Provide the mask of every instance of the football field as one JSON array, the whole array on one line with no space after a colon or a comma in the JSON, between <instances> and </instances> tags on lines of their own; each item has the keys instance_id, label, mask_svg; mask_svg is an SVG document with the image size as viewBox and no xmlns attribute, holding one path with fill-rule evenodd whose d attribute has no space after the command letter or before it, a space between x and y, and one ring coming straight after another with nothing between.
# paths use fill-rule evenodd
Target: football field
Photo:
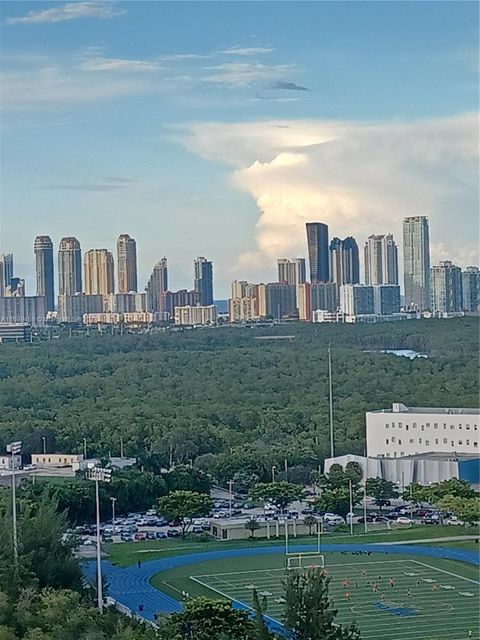
<instances>
[{"instance_id":1,"label":"football field","mask_svg":"<svg viewBox=\"0 0 480 640\"><path fill-rule=\"evenodd\" d=\"M479 640L479 585L474 574L465 575L460 563L447 564L434 558L386 557L382 554L372 554L367 557L354 555L327 554L325 570L331 578L330 593L339 612L337 622L348 623L355 620L360 628L363 640L443 640L461 640L471 637ZM268 568L245 567L245 557L236 570L218 572L190 573L189 579L195 593L208 591L250 607L254 588L266 606L266 616L282 623L284 608L285 557L278 555Z\"/></svg>"}]
</instances>

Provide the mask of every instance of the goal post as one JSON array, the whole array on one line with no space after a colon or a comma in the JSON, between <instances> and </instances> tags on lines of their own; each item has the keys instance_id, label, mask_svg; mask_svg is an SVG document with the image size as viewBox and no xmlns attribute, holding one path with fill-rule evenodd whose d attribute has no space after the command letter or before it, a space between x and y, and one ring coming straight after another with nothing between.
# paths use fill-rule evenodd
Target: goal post
<instances>
[{"instance_id":1,"label":"goal post","mask_svg":"<svg viewBox=\"0 0 480 640\"><path fill-rule=\"evenodd\" d=\"M324 555L317 553L294 553L286 555L286 566L287 570L303 570L319 568L323 569L325 566L325 559Z\"/></svg>"}]
</instances>

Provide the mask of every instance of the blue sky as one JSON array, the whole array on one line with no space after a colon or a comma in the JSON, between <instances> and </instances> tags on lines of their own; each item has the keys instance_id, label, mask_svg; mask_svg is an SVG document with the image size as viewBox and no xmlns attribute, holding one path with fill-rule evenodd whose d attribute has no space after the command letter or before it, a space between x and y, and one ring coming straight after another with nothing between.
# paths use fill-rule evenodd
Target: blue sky
<instances>
[{"instance_id":1,"label":"blue sky","mask_svg":"<svg viewBox=\"0 0 480 640\"><path fill-rule=\"evenodd\" d=\"M394 231L400 243L401 218L406 215L430 215L433 261L450 257L463 266L477 261L478 156L476 148L478 97L478 4L466 2L10 2L1 4L2 48L1 251L14 251L18 275L27 277L29 293L33 293L33 237L49 233L56 244L63 235L77 235L84 249L105 246L113 250L118 234L128 232L138 240L140 282L144 284L154 263L165 254L169 260L172 288L191 287L193 258L202 254L214 260L217 297L226 296L231 279L275 280L275 258L305 254L304 221L315 219L329 223L331 235L355 235L360 247L369 233Z\"/></svg>"}]
</instances>

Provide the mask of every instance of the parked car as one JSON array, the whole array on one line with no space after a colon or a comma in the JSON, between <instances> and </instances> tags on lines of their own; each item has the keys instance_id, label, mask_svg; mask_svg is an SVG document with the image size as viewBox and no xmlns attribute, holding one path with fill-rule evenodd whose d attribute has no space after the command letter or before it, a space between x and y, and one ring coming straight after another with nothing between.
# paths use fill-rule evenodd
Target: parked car
<instances>
[{"instance_id":1,"label":"parked car","mask_svg":"<svg viewBox=\"0 0 480 640\"><path fill-rule=\"evenodd\" d=\"M202 526L193 526L192 529L192 533L199 534L204 532L204 530Z\"/></svg>"},{"instance_id":2,"label":"parked car","mask_svg":"<svg viewBox=\"0 0 480 640\"><path fill-rule=\"evenodd\" d=\"M170 537L180 537L180 531L174 529L170 529L168 530L167 531L167 536Z\"/></svg>"},{"instance_id":3,"label":"parked car","mask_svg":"<svg viewBox=\"0 0 480 640\"><path fill-rule=\"evenodd\" d=\"M461 526L465 524L464 522L460 520L455 516L452 516L443 522L447 525Z\"/></svg>"},{"instance_id":4,"label":"parked car","mask_svg":"<svg viewBox=\"0 0 480 640\"><path fill-rule=\"evenodd\" d=\"M427 525L436 525L438 524L438 520L433 518L429 516L425 516L421 521L422 524Z\"/></svg>"},{"instance_id":5,"label":"parked car","mask_svg":"<svg viewBox=\"0 0 480 640\"><path fill-rule=\"evenodd\" d=\"M167 532L163 531L158 531L154 533L156 534L155 535L156 539L164 539L168 537L167 534Z\"/></svg>"},{"instance_id":6,"label":"parked car","mask_svg":"<svg viewBox=\"0 0 480 640\"><path fill-rule=\"evenodd\" d=\"M134 540L137 541L142 541L146 540L146 534L144 533L138 532L134 534Z\"/></svg>"},{"instance_id":7,"label":"parked car","mask_svg":"<svg viewBox=\"0 0 480 640\"><path fill-rule=\"evenodd\" d=\"M306 509L301 510L301 514L304 515L314 514L313 513L314 509L310 507L304 508Z\"/></svg>"},{"instance_id":8,"label":"parked car","mask_svg":"<svg viewBox=\"0 0 480 640\"><path fill-rule=\"evenodd\" d=\"M149 540L154 540L156 539L156 535L154 531L147 531L146 534L146 539Z\"/></svg>"},{"instance_id":9,"label":"parked car","mask_svg":"<svg viewBox=\"0 0 480 640\"><path fill-rule=\"evenodd\" d=\"M413 520L405 516L401 516L397 518L396 521L399 524L406 524L410 525L413 524Z\"/></svg>"},{"instance_id":10,"label":"parked car","mask_svg":"<svg viewBox=\"0 0 480 640\"><path fill-rule=\"evenodd\" d=\"M123 532L122 530L120 537L122 542L128 542L132 541L132 534L128 532Z\"/></svg>"},{"instance_id":11,"label":"parked car","mask_svg":"<svg viewBox=\"0 0 480 640\"><path fill-rule=\"evenodd\" d=\"M343 517L339 515L330 513L326 513L323 517L325 523L337 525L346 523Z\"/></svg>"},{"instance_id":12,"label":"parked car","mask_svg":"<svg viewBox=\"0 0 480 640\"><path fill-rule=\"evenodd\" d=\"M360 524L364 524L366 519L367 524L368 523L373 523L375 520L372 516L368 515L367 514L366 518L362 516L362 517L359 518L357 522Z\"/></svg>"}]
</instances>

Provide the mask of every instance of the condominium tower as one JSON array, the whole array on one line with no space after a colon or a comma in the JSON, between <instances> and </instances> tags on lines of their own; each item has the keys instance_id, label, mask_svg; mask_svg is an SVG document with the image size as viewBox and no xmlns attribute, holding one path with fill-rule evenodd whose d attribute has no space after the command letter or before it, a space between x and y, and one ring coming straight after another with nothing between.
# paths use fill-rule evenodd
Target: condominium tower
<instances>
[{"instance_id":1,"label":"condominium tower","mask_svg":"<svg viewBox=\"0 0 480 640\"><path fill-rule=\"evenodd\" d=\"M168 290L168 272L167 259L165 256L155 264L153 270L146 287L147 299L147 311L161 311L160 302L160 294Z\"/></svg>"},{"instance_id":2,"label":"condominium tower","mask_svg":"<svg viewBox=\"0 0 480 640\"><path fill-rule=\"evenodd\" d=\"M59 295L74 295L82 292L82 270L81 249L79 241L73 237L65 237L60 240L58 259Z\"/></svg>"},{"instance_id":3,"label":"condominium tower","mask_svg":"<svg viewBox=\"0 0 480 640\"><path fill-rule=\"evenodd\" d=\"M84 257L84 279L85 293L88 295L105 295L114 293L114 261L113 254L106 249L94 249L87 251Z\"/></svg>"},{"instance_id":4,"label":"condominium tower","mask_svg":"<svg viewBox=\"0 0 480 640\"><path fill-rule=\"evenodd\" d=\"M13 254L0 254L0 297L6 296L7 288L10 286L11 280L13 277Z\"/></svg>"},{"instance_id":5,"label":"condominium tower","mask_svg":"<svg viewBox=\"0 0 480 640\"><path fill-rule=\"evenodd\" d=\"M353 237L348 237L343 240L337 238L333 238L330 244L330 276L332 281L336 284L337 288L344 284L356 284L360 282L359 263L359 253L357 243Z\"/></svg>"},{"instance_id":6,"label":"condominium tower","mask_svg":"<svg viewBox=\"0 0 480 640\"><path fill-rule=\"evenodd\" d=\"M364 250L365 281L367 285L388 284L398 285L398 250L391 233L387 235L373 235L369 236L365 245Z\"/></svg>"},{"instance_id":7,"label":"condominium tower","mask_svg":"<svg viewBox=\"0 0 480 640\"><path fill-rule=\"evenodd\" d=\"M36 275L37 291L36 295L45 297L46 311L53 311L55 308L54 283L54 269L53 246L52 239L48 236L36 236L34 243L34 251L36 263Z\"/></svg>"},{"instance_id":8,"label":"condominium tower","mask_svg":"<svg viewBox=\"0 0 480 640\"><path fill-rule=\"evenodd\" d=\"M283 258L277 260L278 268L278 280L279 282L297 286L306 282L306 273L305 258L295 258L291 259Z\"/></svg>"},{"instance_id":9,"label":"condominium tower","mask_svg":"<svg viewBox=\"0 0 480 640\"><path fill-rule=\"evenodd\" d=\"M212 262L207 260L205 257L198 257L194 262L194 289L198 295L200 305L213 305L213 269Z\"/></svg>"},{"instance_id":10,"label":"condominium tower","mask_svg":"<svg viewBox=\"0 0 480 640\"><path fill-rule=\"evenodd\" d=\"M137 264L136 241L127 234L121 234L117 241L117 268L118 290L120 294L132 292L137 292Z\"/></svg>"},{"instance_id":11,"label":"condominium tower","mask_svg":"<svg viewBox=\"0 0 480 640\"><path fill-rule=\"evenodd\" d=\"M429 227L428 218L424 216L404 218L403 225L404 270L405 305L422 311L430 309L430 261L429 238Z\"/></svg>"},{"instance_id":12,"label":"condominium tower","mask_svg":"<svg viewBox=\"0 0 480 640\"><path fill-rule=\"evenodd\" d=\"M461 268L455 265L450 261L441 261L438 266L433 266L431 270L430 288L431 292L431 310L434 312L449 313L462 311L463 306L462 289L462 277Z\"/></svg>"},{"instance_id":13,"label":"condominium tower","mask_svg":"<svg viewBox=\"0 0 480 640\"><path fill-rule=\"evenodd\" d=\"M325 223L312 222L314 223L306 223L307 242L308 248L310 272L310 278L311 282L325 282L329 281L329 254L328 227Z\"/></svg>"},{"instance_id":14,"label":"condominium tower","mask_svg":"<svg viewBox=\"0 0 480 640\"><path fill-rule=\"evenodd\" d=\"M478 267L469 266L462 274L463 311L477 312L480 308L480 272Z\"/></svg>"}]
</instances>

